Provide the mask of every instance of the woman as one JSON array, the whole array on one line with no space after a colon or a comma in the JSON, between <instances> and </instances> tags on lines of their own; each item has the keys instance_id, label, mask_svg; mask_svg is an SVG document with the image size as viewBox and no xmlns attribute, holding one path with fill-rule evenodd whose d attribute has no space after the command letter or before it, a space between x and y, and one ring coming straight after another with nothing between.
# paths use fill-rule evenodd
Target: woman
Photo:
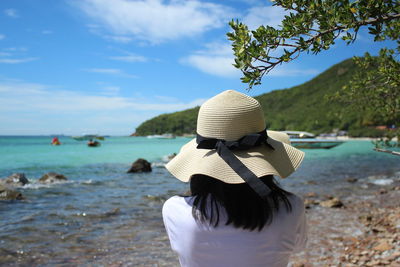
<instances>
[{"instance_id":1,"label":"woman","mask_svg":"<svg viewBox=\"0 0 400 267\"><path fill-rule=\"evenodd\" d=\"M273 174L285 178L298 168L304 157L304 153L291 146L287 134L267 130L261 106L255 99L230 89L206 101L200 108L197 123L197 137L182 147L180 153L165 166L175 177L184 182L190 182L191 196L187 197L175 196L166 201L163 207L163 219L171 244L172 249L178 253L181 266L219 266L287 266L290 254L304 246L306 242L304 205L299 197L280 188L273 178Z\"/></svg>"}]
</instances>

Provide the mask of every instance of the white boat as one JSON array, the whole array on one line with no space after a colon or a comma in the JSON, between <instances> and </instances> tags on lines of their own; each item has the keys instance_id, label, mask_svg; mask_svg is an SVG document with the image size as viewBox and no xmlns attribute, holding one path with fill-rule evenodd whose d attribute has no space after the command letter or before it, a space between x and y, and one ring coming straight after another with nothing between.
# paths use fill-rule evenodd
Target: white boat
<instances>
[{"instance_id":1,"label":"white boat","mask_svg":"<svg viewBox=\"0 0 400 267\"><path fill-rule=\"evenodd\" d=\"M312 138L315 138L315 135L311 133L302 131L282 131L287 134L288 134L291 139L293 138L294 139Z\"/></svg>"},{"instance_id":2,"label":"white boat","mask_svg":"<svg viewBox=\"0 0 400 267\"><path fill-rule=\"evenodd\" d=\"M297 148L310 149L329 149L337 146L343 143L344 143L344 141L338 140L318 139L311 138L309 139L290 139L291 143L291 145Z\"/></svg>"},{"instance_id":3,"label":"white boat","mask_svg":"<svg viewBox=\"0 0 400 267\"><path fill-rule=\"evenodd\" d=\"M291 143L291 145L297 148L310 149L329 149L337 146L343 143L344 143L344 141L333 139L320 139L316 138L314 134L308 132L298 131L283 131L289 135Z\"/></svg>"},{"instance_id":4,"label":"white boat","mask_svg":"<svg viewBox=\"0 0 400 267\"><path fill-rule=\"evenodd\" d=\"M160 135L148 135L147 138L154 139L172 139L176 138L175 135L167 133Z\"/></svg>"}]
</instances>

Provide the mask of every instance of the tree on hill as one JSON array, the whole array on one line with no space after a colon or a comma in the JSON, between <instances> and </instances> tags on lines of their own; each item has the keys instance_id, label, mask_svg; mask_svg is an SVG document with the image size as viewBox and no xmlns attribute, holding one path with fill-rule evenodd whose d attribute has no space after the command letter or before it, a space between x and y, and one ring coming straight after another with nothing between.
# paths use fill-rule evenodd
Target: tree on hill
<instances>
[{"instance_id":1,"label":"tree on hill","mask_svg":"<svg viewBox=\"0 0 400 267\"><path fill-rule=\"evenodd\" d=\"M180 135L191 133L195 133L197 117L199 107L195 107L184 111L175 112L170 114L163 114L151 119L144 122L136 128L136 135L146 135L161 134L170 133Z\"/></svg>"},{"instance_id":2,"label":"tree on hill","mask_svg":"<svg viewBox=\"0 0 400 267\"><path fill-rule=\"evenodd\" d=\"M359 68L351 58L332 66L312 79L302 84L289 88L279 90L275 90L255 97L259 102L263 108L268 128L275 130L294 130L299 129L317 134L330 132L334 129L339 129L346 130L350 136L359 137L359 136L378 137L382 136L382 131L368 126L376 123L374 114L362 113L355 110L344 110L344 104L335 99L331 100L323 96L329 94L333 94L348 83ZM168 133L172 133L176 135L189 134L194 134L196 129L196 121L199 107L195 108L173 113L160 115L144 122L136 128L136 135L147 135Z\"/></svg>"},{"instance_id":3,"label":"tree on hill","mask_svg":"<svg viewBox=\"0 0 400 267\"><path fill-rule=\"evenodd\" d=\"M387 124L395 124L399 129L400 119L400 63L398 59L400 52L400 2L396 0L360 0L356 1L342 0L275 0L273 5L283 7L288 13L281 22L281 29L263 25L251 32L246 25L238 21L231 21L230 25L233 31L227 34L232 43L235 59L234 66L243 72L242 82L248 83L249 88L261 84L262 78L278 65L294 60L302 53L308 53L317 54L324 50L329 50L336 40L344 40L348 45L356 41L359 30L363 27L368 27L368 33L374 36L374 41L392 40L397 42L397 49L384 48L380 52L378 57L373 57L367 53L364 58L355 58L356 63L361 69L346 86L336 93L336 97L365 113L373 114L375 118ZM400 130L396 130L395 135L400 138Z\"/></svg>"}]
</instances>

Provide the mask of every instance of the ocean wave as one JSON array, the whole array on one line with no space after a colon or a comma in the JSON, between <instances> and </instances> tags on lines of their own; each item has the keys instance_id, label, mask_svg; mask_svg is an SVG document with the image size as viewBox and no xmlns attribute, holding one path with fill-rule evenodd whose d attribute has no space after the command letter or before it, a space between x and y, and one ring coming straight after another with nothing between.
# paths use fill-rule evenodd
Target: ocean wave
<instances>
[{"instance_id":1,"label":"ocean wave","mask_svg":"<svg viewBox=\"0 0 400 267\"><path fill-rule=\"evenodd\" d=\"M166 164L165 162L154 162L150 164L152 165L151 166L154 168L164 168Z\"/></svg>"},{"instance_id":2,"label":"ocean wave","mask_svg":"<svg viewBox=\"0 0 400 267\"><path fill-rule=\"evenodd\" d=\"M16 188L29 189L36 189L47 188L51 188L60 185L68 184L72 184L76 182L74 181L58 181L51 183L41 183L36 180L30 180L30 183L26 184L22 186L16 186Z\"/></svg>"},{"instance_id":3,"label":"ocean wave","mask_svg":"<svg viewBox=\"0 0 400 267\"><path fill-rule=\"evenodd\" d=\"M95 184L95 186L104 184L104 181L95 180L91 179L87 179L89 180L77 181L79 184L86 185L94 186Z\"/></svg>"}]
</instances>

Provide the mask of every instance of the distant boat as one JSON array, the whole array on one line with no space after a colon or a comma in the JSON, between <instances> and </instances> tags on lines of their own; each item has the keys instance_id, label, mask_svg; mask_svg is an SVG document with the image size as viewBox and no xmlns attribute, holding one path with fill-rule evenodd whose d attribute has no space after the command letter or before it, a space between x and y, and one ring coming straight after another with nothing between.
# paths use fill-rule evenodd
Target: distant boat
<instances>
[{"instance_id":1,"label":"distant boat","mask_svg":"<svg viewBox=\"0 0 400 267\"><path fill-rule=\"evenodd\" d=\"M289 135L291 143L291 145L297 148L308 149L329 149L337 146L343 143L344 143L344 141L333 139L317 139L314 134L308 132L298 131L283 131Z\"/></svg>"},{"instance_id":2,"label":"distant boat","mask_svg":"<svg viewBox=\"0 0 400 267\"><path fill-rule=\"evenodd\" d=\"M282 131L287 134L288 134L291 139L296 139L311 138L315 138L315 135L311 133L302 131Z\"/></svg>"},{"instance_id":3,"label":"distant boat","mask_svg":"<svg viewBox=\"0 0 400 267\"><path fill-rule=\"evenodd\" d=\"M314 139L290 139L291 143L291 145L297 148L310 149L329 149L337 146L343 143L344 143L344 141L336 140Z\"/></svg>"},{"instance_id":4,"label":"distant boat","mask_svg":"<svg viewBox=\"0 0 400 267\"><path fill-rule=\"evenodd\" d=\"M101 143L97 141L90 141L86 144L90 147L97 147L101 145Z\"/></svg>"},{"instance_id":5,"label":"distant boat","mask_svg":"<svg viewBox=\"0 0 400 267\"><path fill-rule=\"evenodd\" d=\"M104 140L104 136L94 135L86 134L88 135L76 136L72 136L72 138L78 141L86 141L92 139Z\"/></svg>"},{"instance_id":6,"label":"distant boat","mask_svg":"<svg viewBox=\"0 0 400 267\"><path fill-rule=\"evenodd\" d=\"M61 143L58 138L59 137L54 137L51 142L51 145L57 146L62 144Z\"/></svg>"},{"instance_id":7,"label":"distant boat","mask_svg":"<svg viewBox=\"0 0 400 267\"><path fill-rule=\"evenodd\" d=\"M176 138L175 135L167 133L166 134L158 135L148 135L147 138L154 139L172 139Z\"/></svg>"}]
</instances>

